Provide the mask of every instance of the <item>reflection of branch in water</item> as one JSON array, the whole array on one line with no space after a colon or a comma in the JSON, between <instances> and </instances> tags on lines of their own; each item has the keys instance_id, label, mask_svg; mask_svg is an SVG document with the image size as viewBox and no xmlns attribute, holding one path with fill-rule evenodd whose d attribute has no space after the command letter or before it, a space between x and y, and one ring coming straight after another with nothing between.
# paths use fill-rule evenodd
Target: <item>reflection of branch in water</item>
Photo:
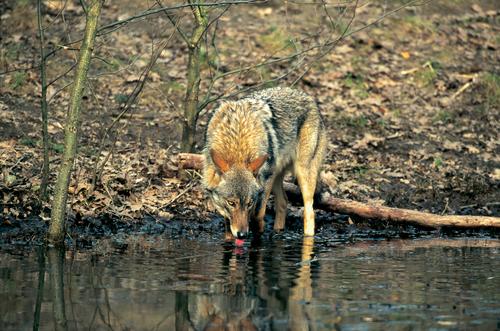
<instances>
[{"instance_id":1,"label":"reflection of branch in water","mask_svg":"<svg viewBox=\"0 0 500 331\"><path fill-rule=\"evenodd\" d=\"M109 300L108 290L104 287L102 281L102 276L101 278L100 276L99 281L101 285L101 290L104 291L105 303L105 309L107 311L104 312L100 304L98 307L98 312L101 319L104 324L108 326L110 330L114 330L113 325L111 321L111 317L112 313L116 317L116 321L119 322L119 319L117 315L113 313ZM118 329L123 329L123 324L122 326Z\"/></svg>"},{"instance_id":2,"label":"reflection of branch in water","mask_svg":"<svg viewBox=\"0 0 500 331\"><path fill-rule=\"evenodd\" d=\"M292 288L289 298L289 330L314 330L310 316L309 305L308 305L312 299L311 262L313 257L314 241L314 237L304 237L303 242L300 267L297 279L295 280L296 286Z\"/></svg>"},{"instance_id":3,"label":"reflection of branch in water","mask_svg":"<svg viewBox=\"0 0 500 331\"><path fill-rule=\"evenodd\" d=\"M97 311L103 323L108 326L109 330L114 330L116 327L118 330L122 330L126 329L126 324L121 323L121 319L119 315L112 309L109 298L108 289L105 285L102 278L103 273L98 273L98 282L100 286L97 288L96 295L96 302L98 302L98 291L104 291L104 296L105 308L103 309L102 305L97 304ZM112 321L113 316L114 320Z\"/></svg>"},{"instance_id":4,"label":"reflection of branch in water","mask_svg":"<svg viewBox=\"0 0 500 331\"><path fill-rule=\"evenodd\" d=\"M33 326L33 331L38 331L40 323L40 319L41 305L43 298L45 278L45 248L43 247L38 249L38 263L39 267L38 280L37 295L35 307Z\"/></svg>"},{"instance_id":5,"label":"reflection of branch in water","mask_svg":"<svg viewBox=\"0 0 500 331\"><path fill-rule=\"evenodd\" d=\"M90 284L93 290L94 294L94 298L95 308L91 317L89 325L90 330L97 328L96 323L98 317L104 325L106 325L109 330L113 330L115 329L122 330L126 329L126 325L121 322L121 318L111 307L107 286L103 283L103 277L104 273L99 271L95 269L93 264L91 270L89 277L92 280ZM101 291L104 291L104 297L105 307L100 304Z\"/></svg>"},{"instance_id":6,"label":"reflection of branch in water","mask_svg":"<svg viewBox=\"0 0 500 331\"><path fill-rule=\"evenodd\" d=\"M64 291L64 281L63 277L64 265L64 256L65 252L63 249L53 248L48 248L48 259L50 270L51 290L55 325L54 330L67 330L67 321L65 312Z\"/></svg>"},{"instance_id":7,"label":"reflection of branch in water","mask_svg":"<svg viewBox=\"0 0 500 331\"><path fill-rule=\"evenodd\" d=\"M95 276L94 271L94 267L93 263L91 269L90 267L90 272L89 279L91 279L90 285L94 291L94 295L95 303L94 308L95 306L89 325L89 329L94 329L94 324L96 321L97 315L99 308L99 297L98 299L99 294L99 290L95 285L94 280ZM96 273L99 274L101 273Z\"/></svg>"},{"instance_id":8,"label":"reflection of branch in water","mask_svg":"<svg viewBox=\"0 0 500 331\"><path fill-rule=\"evenodd\" d=\"M176 331L182 331L195 330L194 326L191 320L189 315L188 296L188 291L175 291L175 327Z\"/></svg>"},{"instance_id":9,"label":"reflection of branch in water","mask_svg":"<svg viewBox=\"0 0 500 331\"><path fill-rule=\"evenodd\" d=\"M175 292L175 330L178 331L195 330L194 326L190 318L189 313L189 300L188 291L184 289L185 290L179 290ZM189 275L191 270L191 259L185 260L176 260L176 277L183 273Z\"/></svg>"}]
</instances>

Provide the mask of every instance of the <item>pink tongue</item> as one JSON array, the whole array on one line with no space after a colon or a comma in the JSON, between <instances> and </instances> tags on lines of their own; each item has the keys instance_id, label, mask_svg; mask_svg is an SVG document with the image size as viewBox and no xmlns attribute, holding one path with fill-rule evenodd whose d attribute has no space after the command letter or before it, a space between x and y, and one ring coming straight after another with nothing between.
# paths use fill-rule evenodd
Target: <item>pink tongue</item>
<instances>
[{"instance_id":1,"label":"pink tongue","mask_svg":"<svg viewBox=\"0 0 500 331\"><path fill-rule=\"evenodd\" d=\"M235 245L239 247L243 246L245 241L242 239L235 239Z\"/></svg>"}]
</instances>

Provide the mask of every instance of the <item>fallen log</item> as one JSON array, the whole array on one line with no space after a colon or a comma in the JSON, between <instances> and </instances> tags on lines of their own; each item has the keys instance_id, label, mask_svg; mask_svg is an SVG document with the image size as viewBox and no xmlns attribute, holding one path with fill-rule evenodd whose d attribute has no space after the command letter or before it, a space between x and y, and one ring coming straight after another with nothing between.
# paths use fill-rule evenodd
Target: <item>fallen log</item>
<instances>
[{"instance_id":1,"label":"fallen log","mask_svg":"<svg viewBox=\"0 0 500 331\"><path fill-rule=\"evenodd\" d=\"M475 228L485 227L500 228L500 218L498 217L467 215L440 215L412 210L388 207L384 206L331 197L328 193L320 193L315 200L315 207L321 209L337 213L356 216L367 219L416 224L423 226L434 228L448 227ZM202 169L203 165L203 155L187 153L180 153L178 156L178 163L179 169ZM284 183L285 190L288 195L296 199L300 197L300 190L296 185L289 183Z\"/></svg>"},{"instance_id":2,"label":"fallen log","mask_svg":"<svg viewBox=\"0 0 500 331\"><path fill-rule=\"evenodd\" d=\"M453 227L471 228L486 227L500 227L500 218L495 217L468 215L440 215L412 210L388 207L380 205L359 202L351 200L335 198L326 193L320 193L318 199L315 199L315 207L321 209L343 214L352 215L367 219L375 219L383 221L392 221L406 223L411 223L434 228L438 228L446 226ZM288 195L300 196L300 190L296 185L288 183L284 183L284 188Z\"/></svg>"},{"instance_id":3,"label":"fallen log","mask_svg":"<svg viewBox=\"0 0 500 331\"><path fill-rule=\"evenodd\" d=\"M185 153L180 153L177 155L178 159L177 161L179 170L186 169L190 169L201 170L203 167L203 163L204 159L203 155L199 154Z\"/></svg>"}]
</instances>

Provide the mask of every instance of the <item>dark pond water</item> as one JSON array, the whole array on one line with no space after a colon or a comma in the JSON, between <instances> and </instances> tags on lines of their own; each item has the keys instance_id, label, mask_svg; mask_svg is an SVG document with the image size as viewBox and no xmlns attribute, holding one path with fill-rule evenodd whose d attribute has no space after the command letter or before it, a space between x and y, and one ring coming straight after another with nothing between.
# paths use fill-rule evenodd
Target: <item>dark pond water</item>
<instances>
[{"instance_id":1,"label":"dark pond water","mask_svg":"<svg viewBox=\"0 0 500 331\"><path fill-rule=\"evenodd\" d=\"M66 252L35 250L27 252L0 252L0 330L29 330L38 324L41 330L67 329L76 330L498 330L500 326L500 240L428 239L380 241L361 241L349 244L323 240L304 239L298 236L272 239L257 245L238 248L224 245L219 241L169 240L161 238L138 237L128 243L128 248L118 251L104 240L94 252Z\"/></svg>"}]
</instances>

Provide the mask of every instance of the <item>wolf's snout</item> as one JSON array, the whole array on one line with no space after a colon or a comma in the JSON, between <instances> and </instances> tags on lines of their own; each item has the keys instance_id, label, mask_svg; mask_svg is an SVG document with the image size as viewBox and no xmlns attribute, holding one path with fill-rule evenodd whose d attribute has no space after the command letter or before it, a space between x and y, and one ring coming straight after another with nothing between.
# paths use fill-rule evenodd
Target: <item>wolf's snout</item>
<instances>
[{"instance_id":1,"label":"wolf's snout","mask_svg":"<svg viewBox=\"0 0 500 331\"><path fill-rule=\"evenodd\" d=\"M230 224L231 231L234 237L241 239L245 238L248 234L249 230L248 223L248 211L243 209L237 208L233 210L232 217Z\"/></svg>"},{"instance_id":2,"label":"wolf's snout","mask_svg":"<svg viewBox=\"0 0 500 331\"><path fill-rule=\"evenodd\" d=\"M241 224L236 223L233 219L233 223L230 225L231 231L234 237L238 239L243 239L247 237L249 233L249 229L247 224L245 223Z\"/></svg>"},{"instance_id":3,"label":"wolf's snout","mask_svg":"<svg viewBox=\"0 0 500 331\"><path fill-rule=\"evenodd\" d=\"M241 227L235 226L231 224L231 227L230 225L232 235L237 239L245 239L249 235L249 231L248 227Z\"/></svg>"},{"instance_id":4,"label":"wolf's snout","mask_svg":"<svg viewBox=\"0 0 500 331\"><path fill-rule=\"evenodd\" d=\"M247 231L237 231L236 236L239 239L243 239L247 237L248 233Z\"/></svg>"}]
</instances>

